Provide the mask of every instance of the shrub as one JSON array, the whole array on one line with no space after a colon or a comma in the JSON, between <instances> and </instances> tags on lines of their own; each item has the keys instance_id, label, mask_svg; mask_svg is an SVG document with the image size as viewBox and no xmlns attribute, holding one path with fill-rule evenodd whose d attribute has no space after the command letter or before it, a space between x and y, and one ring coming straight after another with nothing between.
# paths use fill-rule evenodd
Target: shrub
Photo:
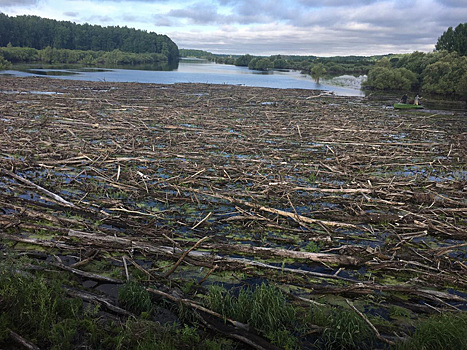
<instances>
[{"instance_id":1,"label":"shrub","mask_svg":"<svg viewBox=\"0 0 467 350\"><path fill-rule=\"evenodd\" d=\"M405 68L396 68L380 67L376 67L369 71L368 79L363 83L363 87L379 90L411 90L413 86L417 84L418 80L416 74L412 72Z\"/></svg>"}]
</instances>

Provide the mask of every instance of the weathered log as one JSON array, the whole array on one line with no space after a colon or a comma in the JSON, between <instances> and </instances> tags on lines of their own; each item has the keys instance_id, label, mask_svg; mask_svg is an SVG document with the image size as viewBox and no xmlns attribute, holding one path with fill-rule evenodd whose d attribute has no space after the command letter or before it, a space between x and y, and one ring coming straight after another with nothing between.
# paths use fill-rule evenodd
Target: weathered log
<instances>
[{"instance_id":1,"label":"weathered log","mask_svg":"<svg viewBox=\"0 0 467 350\"><path fill-rule=\"evenodd\" d=\"M296 259L301 259L329 264L352 265L359 265L363 260L353 256L325 253L316 253L301 251L289 250L276 248L258 247L250 245L228 244L203 244L203 248L214 250L219 250L231 252L239 252L254 255L282 257Z\"/></svg>"},{"instance_id":2,"label":"weathered log","mask_svg":"<svg viewBox=\"0 0 467 350\"><path fill-rule=\"evenodd\" d=\"M210 238L209 236L205 236L195 243L192 247L185 251L179 259L169 271L165 274L165 278L168 278L176 269L181 263L186 256L193 250L197 248L200 244Z\"/></svg>"},{"instance_id":3,"label":"weathered log","mask_svg":"<svg viewBox=\"0 0 467 350\"><path fill-rule=\"evenodd\" d=\"M113 303L110 299L77 289L67 287L63 287L68 295L82 299L89 302L96 303L103 305L106 309L116 314L124 316L133 316L133 314L113 304Z\"/></svg>"},{"instance_id":4,"label":"weathered log","mask_svg":"<svg viewBox=\"0 0 467 350\"><path fill-rule=\"evenodd\" d=\"M121 280L92 273L86 272L87 271L82 271L78 269L64 265L59 263L49 262L49 265L55 266L56 267L70 272L73 274L90 279L95 280L102 282L120 284L124 282Z\"/></svg>"},{"instance_id":5,"label":"weathered log","mask_svg":"<svg viewBox=\"0 0 467 350\"><path fill-rule=\"evenodd\" d=\"M9 332L11 338L18 344L22 346L23 348L31 350L40 350L40 348L36 345L30 341L26 339L17 333L12 330L8 328L8 334Z\"/></svg>"},{"instance_id":6,"label":"weathered log","mask_svg":"<svg viewBox=\"0 0 467 350\"><path fill-rule=\"evenodd\" d=\"M381 335L377 329L364 314L357 309L347 298L346 300L347 304L367 323L374 332L377 338L382 341L390 345L394 346L395 344L396 343L382 336Z\"/></svg>"},{"instance_id":7,"label":"weathered log","mask_svg":"<svg viewBox=\"0 0 467 350\"><path fill-rule=\"evenodd\" d=\"M5 169L0 168L0 173L2 173L11 177L15 178L15 179L35 188L44 193L48 196L52 198L62 204L66 206L72 207L76 206L72 203L64 199L60 196L51 192L48 190L16 174Z\"/></svg>"},{"instance_id":8,"label":"weathered log","mask_svg":"<svg viewBox=\"0 0 467 350\"><path fill-rule=\"evenodd\" d=\"M208 320L209 319L203 316L203 324L216 331L240 341L258 350L280 350L278 348L256 335L251 333L249 325L229 318L205 307L192 300L177 297L153 288L146 288L147 291L170 300L179 304L183 304L201 312L214 317L234 327L227 332Z\"/></svg>"}]
</instances>

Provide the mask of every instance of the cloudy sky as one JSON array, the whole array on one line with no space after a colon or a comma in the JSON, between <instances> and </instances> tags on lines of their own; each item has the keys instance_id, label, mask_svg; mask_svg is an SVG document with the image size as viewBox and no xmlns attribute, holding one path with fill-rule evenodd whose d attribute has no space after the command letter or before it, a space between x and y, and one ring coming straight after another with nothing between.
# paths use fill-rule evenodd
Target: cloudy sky
<instances>
[{"instance_id":1,"label":"cloudy sky","mask_svg":"<svg viewBox=\"0 0 467 350\"><path fill-rule=\"evenodd\" d=\"M216 53L265 55L286 54L329 56L342 55L368 55L433 50L438 37L450 26L456 26L467 21L467 0L256 0L63 0L0 0L0 11L10 16L29 14L53 19L107 26L112 25L126 26L168 35L181 48L200 49Z\"/></svg>"}]
</instances>

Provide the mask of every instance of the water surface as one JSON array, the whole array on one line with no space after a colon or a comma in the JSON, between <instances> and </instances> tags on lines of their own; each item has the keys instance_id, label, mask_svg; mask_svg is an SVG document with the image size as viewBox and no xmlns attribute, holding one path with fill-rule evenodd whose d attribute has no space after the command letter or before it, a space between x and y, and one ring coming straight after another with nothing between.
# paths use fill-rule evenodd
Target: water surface
<instances>
[{"instance_id":1,"label":"water surface","mask_svg":"<svg viewBox=\"0 0 467 350\"><path fill-rule=\"evenodd\" d=\"M35 68L22 71L10 70L4 73L20 77L33 76L45 76L49 78L95 81L151 83L165 84L182 83L197 83L220 84L238 85L277 88L292 88L326 90L342 96L364 96L363 92L356 86L347 87L339 86L328 83L318 84L309 76L296 71L280 71L276 70L265 72L250 70L246 67L239 67L231 65L218 64L202 60L181 60L177 69L170 71L153 71L149 70L86 68L78 69L49 69Z\"/></svg>"}]
</instances>

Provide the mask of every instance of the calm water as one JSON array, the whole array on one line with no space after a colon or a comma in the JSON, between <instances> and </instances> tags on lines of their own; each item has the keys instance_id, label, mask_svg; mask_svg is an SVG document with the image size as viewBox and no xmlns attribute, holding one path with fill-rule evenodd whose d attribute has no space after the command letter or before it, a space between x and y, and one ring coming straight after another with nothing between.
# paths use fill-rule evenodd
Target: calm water
<instances>
[{"instance_id":1,"label":"calm water","mask_svg":"<svg viewBox=\"0 0 467 350\"><path fill-rule=\"evenodd\" d=\"M296 71L274 71L265 73L231 65L218 64L205 61L181 60L177 70L168 71L133 70L123 69L33 69L26 71L9 70L3 73L22 77L31 76L46 76L51 78L96 81L154 83L164 84L181 83L193 83L226 84L278 88L293 88L327 90L342 96L364 96L362 92L356 86L348 87L337 86L330 83L316 84L311 77Z\"/></svg>"}]
</instances>

